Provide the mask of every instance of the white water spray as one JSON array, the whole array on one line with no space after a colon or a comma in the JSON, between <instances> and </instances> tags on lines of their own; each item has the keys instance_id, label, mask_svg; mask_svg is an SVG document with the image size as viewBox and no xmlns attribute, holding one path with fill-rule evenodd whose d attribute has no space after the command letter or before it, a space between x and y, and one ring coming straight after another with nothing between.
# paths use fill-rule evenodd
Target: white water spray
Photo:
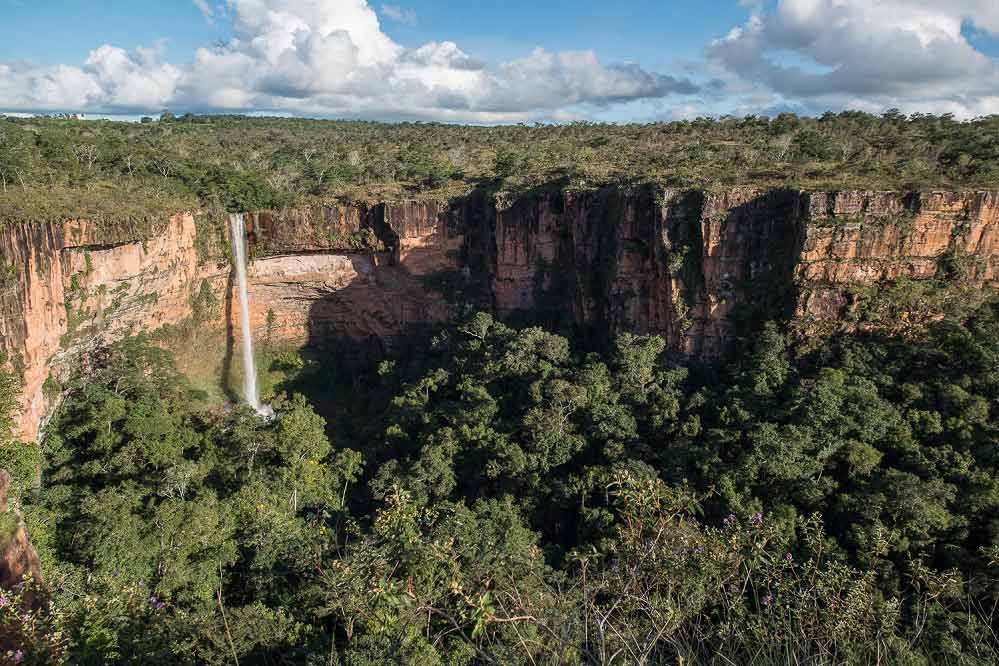
<instances>
[{"instance_id":1,"label":"white water spray","mask_svg":"<svg viewBox=\"0 0 999 666\"><path fill-rule=\"evenodd\" d=\"M261 405L258 391L251 331L247 279L246 256L246 240L243 214L233 214L230 218L232 243L234 251L234 259L237 272L240 302L240 312L242 336L242 349L244 372L243 385L244 399L257 413L268 418L273 417L275 411L268 405Z\"/></svg>"}]
</instances>

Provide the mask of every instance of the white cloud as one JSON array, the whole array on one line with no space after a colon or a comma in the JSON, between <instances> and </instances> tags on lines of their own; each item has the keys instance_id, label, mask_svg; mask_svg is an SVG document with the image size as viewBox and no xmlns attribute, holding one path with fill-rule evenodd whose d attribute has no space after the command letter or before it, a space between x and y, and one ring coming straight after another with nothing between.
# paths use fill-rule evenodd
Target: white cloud
<instances>
[{"instance_id":1,"label":"white cloud","mask_svg":"<svg viewBox=\"0 0 999 666\"><path fill-rule=\"evenodd\" d=\"M182 66L163 62L155 50L139 49L131 53L106 44L94 50L82 67L41 68L25 63L6 63L0 71L0 99L9 111L151 112L170 107L178 110L294 113L323 116L362 115L385 117L416 117L489 122L516 121L550 116L568 106L581 104L604 105L630 100L692 93L697 87L688 80L650 73L635 65L603 65L590 51L551 53L542 49L492 70L450 41L432 42L411 50L400 46L382 31L377 14L365 0L227 0L225 6L194 0L208 19L225 17L232 23L232 40L216 47L198 49L190 62ZM390 16L389 6L382 6L383 13Z\"/></svg>"},{"instance_id":2,"label":"white cloud","mask_svg":"<svg viewBox=\"0 0 999 666\"><path fill-rule=\"evenodd\" d=\"M215 12L215 8L206 0L192 0L194 5L197 7L204 17L210 24L214 24Z\"/></svg>"},{"instance_id":3,"label":"white cloud","mask_svg":"<svg viewBox=\"0 0 999 666\"><path fill-rule=\"evenodd\" d=\"M705 60L689 67L709 83L695 84L689 78L651 72L635 64L612 65L600 62L592 50L553 52L540 48L492 68L451 40L433 41L412 49L399 45L382 30L379 19L408 21L416 15L395 4L380 5L378 14L366 0L192 0L209 21L226 22L233 35L228 42L197 50L186 64L168 63L159 48L126 51L108 44L95 48L83 64L44 67L21 61L0 63L0 112L85 111L94 114L157 112L161 109L390 118L416 118L481 122L511 122L599 115L612 106L617 112L638 101L654 101L662 116L764 112L776 109L813 110L856 108L876 112L895 106L909 112L951 112L962 118L999 112L999 61L976 50L963 27L999 35L999 0L739 0L750 9L750 19L707 46Z\"/></svg>"},{"instance_id":4,"label":"white cloud","mask_svg":"<svg viewBox=\"0 0 999 666\"><path fill-rule=\"evenodd\" d=\"M164 108L172 99L181 74L178 68L160 61L156 49L137 49L133 54L106 44L92 51L83 67L61 66L39 68L25 62L0 64L0 96L13 111L58 110L96 110L108 112L129 112Z\"/></svg>"},{"instance_id":5,"label":"white cloud","mask_svg":"<svg viewBox=\"0 0 999 666\"><path fill-rule=\"evenodd\" d=\"M969 21L982 30L999 32L999 1L989 0L780 0L773 12L754 12L748 22L707 46L707 59L737 78L737 83L756 83L790 103L803 103L814 108L855 108L878 110L893 106L909 111L953 112L961 118L999 112L999 62L976 50L962 34L962 24Z\"/></svg>"},{"instance_id":6,"label":"white cloud","mask_svg":"<svg viewBox=\"0 0 999 666\"><path fill-rule=\"evenodd\" d=\"M381 14L390 20L409 25L416 25L418 21L415 11L411 9L406 9L396 5L386 4L381 4Z\"/></svg>"}]
</instances>

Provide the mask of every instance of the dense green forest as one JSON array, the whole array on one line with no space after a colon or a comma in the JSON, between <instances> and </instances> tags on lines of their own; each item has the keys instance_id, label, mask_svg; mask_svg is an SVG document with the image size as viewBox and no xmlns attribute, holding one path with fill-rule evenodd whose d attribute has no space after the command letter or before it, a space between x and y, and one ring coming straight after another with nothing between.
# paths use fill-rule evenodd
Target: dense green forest
<instances>
[{"instance_id":1,"label":"dense green forest","mask_svg":"<svg viewBox=\"0 0 999 666\"><path fill-rule=\"evenodd\" d=\"M903 340L874 332L842 334L812 351L791 349L779 323L757 324L727 363L672 359L660 338L623 335L608 349L594 352L544 327L514 327L478 313L384 359L347 365L340 357L283 352L272 357L270 369L282 377L271 397L279 417L268 423L244 407L225 411L210 407L175 368L171 354L136 336L103 351L91 376L75 382L46 432L40 484L30 463L15 468L23 512L46 576L32 607L19 592L0 598L0 629L25 663L124 664L526 665L697 664L995 664L999 658L999 576L999 306L993 301L947 316ZM9 411L16 386L8 375L0 385L0 406Z\"/></svg>"},{"instance_id":2,"label":"dense green forest","mask_svg":"<svg viewBox=\"0 0 999 666\"><path fill-rule=\"evenodd\" d=\"M39 447L6 440L19 388L15 375L0 371L0 466L13 475L18 506L41 558L45 581L0 593L0 663L528 666L859 664L995 664L999 658L999 304L950 287L942 280L900 281L862 311L863 330L804 342L782 322L738 321L737 343L724 360L700 361L672 356L661 338L625 335L596 350L549 312L523 313L517 324L479 313L375 358L366 353L266 350L265 396L278 413L272 422L195 389L158 338L132 337L95 354L90 372L71 381ZM723 118L659 124L484 127L193 116L124 123L47 118L0 118L0 218L4 223L84 216L110 223L155 219L182 209L253 210L340 199L450 198L484 187L492 194L519 193L558 178L572 187L638 182L707 189L745 185L867 189L994 188L999 179L999 117L959 123L946 116L869 115L850 112L814 118ZM942 316L900 316L896 304L914 300ZM11 514L1 514L0 547L17 526Z\"/></svg>"},{"instance_id":3,"label":"dense green forest","mask_svg":"<svg viewBox=\"0 0 999 666\"><path fill-rule=\"evenodd\" d=\"M390 124L224 116L165 116L142 123L73 120L62 118L0 118L0 221L87 218L99 220L133 220L195 208L250 211L332 199L449 198L481 186L514 193L557 179L569 179L571 186L585 188L612 182L657 182L669 187L708 188L740 186L902 190L994 188L999 179L999 115L961 123L948 116L904 115L892 110L879 117L852 111L813 118L792 116L703 119L670 123L608 125L585 123L558 125L475 127L427 123Z\"/></svg>"}]
</instances>

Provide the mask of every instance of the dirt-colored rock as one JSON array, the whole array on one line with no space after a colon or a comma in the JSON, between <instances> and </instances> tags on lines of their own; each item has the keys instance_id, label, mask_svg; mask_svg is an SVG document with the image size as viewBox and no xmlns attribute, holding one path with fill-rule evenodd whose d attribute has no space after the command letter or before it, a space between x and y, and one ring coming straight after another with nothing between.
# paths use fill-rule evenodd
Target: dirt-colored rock
<instances>
[{"instance_id":1,"label":"dirt-colored rock","mask_svg":"<svg viewBox=\"0 0 999 666\"><path fill-rule=\"evenodd\" d=\"M50 389L86 361L86 353L130 333L155 330L167 324L178 324L191 316L192 302L202 281L208 281L211 290L221 293L229 272L215 264L200 264L195 244L196 230L192 214L176 214L151 238L140 240L102 238L103 244L88 244L96 238L92 225L85 221L72 220L62 224L20 225L0 230L0 261L16 267L17 279L0 297L0 348L7 352L23 379L22 410L18 416L19 434L26 439L34 439L59 394Z\"/></svg>"},{"instance_id":2,"label":"dirt-colored rock","mask_svg":"<svg viewBox=\"0 0 999 666\"><path fill-rule=\"evenodd\" d=\"M18 513L10 506L9 497L11 477L5 470L0 470L0 517L12 519L0 522L0 528L4 528L0 535L0 589L11 590L22 583L27 575L37 581L41 581L42 573L39 559Z\"/></svg>"},{"instance_id":3,"label":"dirt-colored rock","mask_svg":"<svg viewBox=\"0 0 999 666\"><path fill-rule=\"evenodd\" d=\"M999 280L999 192L963 193L821 192L739 189L708 193L665 190L652 184L579 191L554 184L499 204L484 190L452 202L409 202L334 205L246 215L253 261L249 269L252 330L255 338L290 344L320 344L336 338L391 345L413 327L439 323L472 308L486 308L506 317L521 309L545 309L572 322L593 341L604 341L623 331L662 335L674 351L701 356L720 355L734 335L731 315L739 309L754 309L761 314L835 323L847 312L850 287L937 276L944 257L964 256L970 284L995 286ZM188 322L196 314L238 337L239 302L222 244L208 252L205 238L224 238L227 227L182 213L161 224L98 228L82 219L59 224L12 225L0 229L0 265L14 266L16 279L0 282L0 348L8 353L25 382L19 425L23 438L33 439L59 396L45 380L61 380L86 360L89 351L128 334Z\"/></svg>"}]
</instances>

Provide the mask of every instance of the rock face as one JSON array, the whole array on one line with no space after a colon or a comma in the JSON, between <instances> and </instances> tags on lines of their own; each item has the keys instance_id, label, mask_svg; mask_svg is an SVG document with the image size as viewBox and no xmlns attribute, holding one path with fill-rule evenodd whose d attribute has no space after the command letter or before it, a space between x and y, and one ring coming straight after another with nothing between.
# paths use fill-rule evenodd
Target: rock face
<instances>
[{"instance_id":1,"label":"rock face","mask_svg":"<svg viewBox=\"0 0 999 666\"><path fill-rule=\"evenodd\" d=\"M602 338L624 331L663 335L672 348L700 356L716 356L724 350L733 332L730 316L736 308L753 308L769 316L836 320L844 315L850 286L876 285L900 278L928 278L936 275L943 257L960 253L970 259L969 282L995 286L999 277L999 193L929 193L914 195L879 192L810 193L791 190L736 190L718 193L676 192L651 187L611 188L594 192L550 192L497 212L493 233L494 251L488 263L496 311L502 314L547 303L570 311L574 320Z\"/></svg>"},{"instance_id":2,"label":"rock face","mask_svg":"<svg viewBox=\"0 0 999 666\"><path fill-rule=\"evenodd\" d=\"M901 278L932 278L938 273L941 257L954 256L966 258L969 281L995 285L999 275L999 192L969 194L931 193L905 198L883 193L844 193L837 195L815 194L810 197L808 214L812 223L806 229L794 276L801 289L796 308L796 315L825 319L838 317L847 305L846 292L849 285L871 285Z\"/></svg>"},{"instance_id":3,"label":"rock face","mask_svg":"<svg viewBox=\"0 0 999 666\"><path fill-rule=\"evenodd\" d=\"M70 221L63 224L20 225L0 230L0 262L13 268L14 277L0 295L0 348L7 353L16 369L21 371L24 385L22 411L18 418L22 436L32 440L59 395L59 382L86 360L86 352L133 332L148 331L179 322L190 316L195 288L203 278L215 289L224 284L227 271L199 265L195 244L196 230L191 214L176 215L147 240L103 243L91 225L84 221Z\"/></svg>"},{"instance_id":4,"label":"rock face","mask_svg":"<svg viewBox=\"0 0 999 666\"><path fill-rule=\"evenodd\" d=\"M14 518L1 524L4 528L0 535L0 589L9 590L22 583L26 575L30 575L37 581L41 580L40 560L19 516L9 504L9 492L12 479L6 471L0 469L0 516Z\"/></svg>"},{"instance_id":5,"label":"rock face","mask_svg":"<svg viewBox=\"0 0 999 666\"><path fill-rule=\"evenodd\" d=\"M801 320L838 321L849 307L849 289L905 278L933 278L946 257L963 259L969 284L995 286L999 280L999 192L962 193L818 192L743 189L720 192L672 191L649 185L578 191L557 184L500 204L483 191L455 201L339 205L247 214L251 315L254 337L283 343L321 345L336 338L390 345L414 327L433 325L473 308L490 309L504 317L522 309L546 310L568 320L596 342L622 331L661 334L674 351L701 356L720 355L733 335L731 315L741 308ZM87 359L87 352L129 333L188 323L217 325L235 338L240 308L226 252L225 225L208 217L179 214L154 229L97 229L84 221L0 227L0 347L25 379L21 434L32 440L60 394L58 382Z\"/></svg>"}]
</instances>

